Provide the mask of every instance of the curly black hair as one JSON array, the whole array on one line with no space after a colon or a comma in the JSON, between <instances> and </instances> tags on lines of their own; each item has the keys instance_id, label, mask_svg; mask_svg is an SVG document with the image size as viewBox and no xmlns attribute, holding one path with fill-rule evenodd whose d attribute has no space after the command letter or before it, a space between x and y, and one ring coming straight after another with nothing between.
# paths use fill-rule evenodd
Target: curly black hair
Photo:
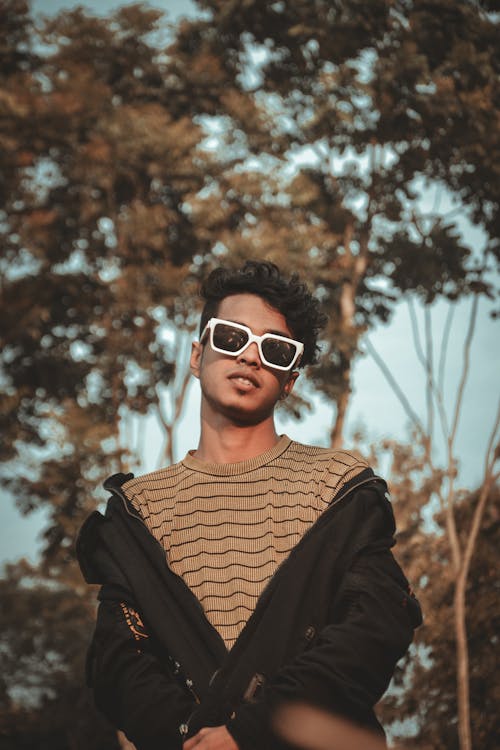
<instances>
[{"instance_id":1,"label":"curly black hair","mask_svg":"<svg viewBox=\"0 0 500 750\"><path fill-rule=\"evenodd\" d=\"M248 293L257 295L282 314L295 338L304 344L304 350L299 367L316 363L319 351L317 340L320 330L325 326L327 319L320 309L320 303L313 296L305 284L301 282L297 274L293 274L287 279L275 264L267 261L247 260L240 269L221 267L214 269L202 284L200 294L205 301L200 320L200 336L209 319L217 316L220 303L223 299L231 295Z\"/></svg>"}]
</instances>

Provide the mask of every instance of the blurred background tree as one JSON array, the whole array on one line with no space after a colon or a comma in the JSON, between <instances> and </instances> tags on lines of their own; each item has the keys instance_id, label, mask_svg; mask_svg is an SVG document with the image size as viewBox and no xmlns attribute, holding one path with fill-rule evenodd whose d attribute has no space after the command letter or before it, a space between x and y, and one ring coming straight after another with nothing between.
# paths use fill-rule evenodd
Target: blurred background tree
<instances>
[{"instance_id":1,"label":"blurred background tree","mask_svg":"<svg viewBox=\"0 0 500 750\"><path fill-rule=\"evenodd\" d=\"M498 256L499 159L497 17L487 3L445 0L377 2L244 2L199 1L200 16L170 28L160 11L132 4L100 19L79 8L36 23L27 1L0 0L1 259L1 475L23 513L43 506L47 511L40 568L11 567L2 584L9 599L1 651L12 654L3 678L0 748L43 746L77 748L109 747L110 729L97 723L94 737L87 732L87 700L81 686L81 661L93 620L94 594L82 587L72 551L77 528L102 497L97 489L105 476L120 468L140 468L143 454L140 425L154 416L162 430L164 445L152 448L164 464L174 459L175 425L186 403L187 348L198 316L197 279L220 260L236 265L248 257L264 257L305 275L330 313L324 362L311 377L326 399L337 404L330 442L340 445L361 337L379 321L388 321L397 300L411 296L429 307L439 296L455 301L464 295L492 295L491 273ZM398 718L413 716L418 724L446 725L451 748L457 740L449 720L457 711L452 698L417 711L410 693L397 704ZM399 507L425 507L430 496L414 489L398 498ZM423 548L433 550L441 538L420 524ZM458 534L468 520L467 502L457 505ZM442 635L433 630L421 643L438 651ZM453 660L445 675L448 696L454 696ZM471 651L473 676L484 658ZM11 625L15 618L24 622L25 637ZM475 620L469 623L472 639L482 632ZM442 604L433 589L432 611ZM305 400L291 405L299 416Z\"/></svg>"},{"instance_id":2,"label":"blurred background tree","mask_svg":"<svg viewBox=\"0 0 500 750\"><path fill-rule=\"evenodd\" d=\"M499 177L497 19L484 4L450 0L375 2L288 2L203 0L199 5L208 12L208 20L183 24L174 48L177 59L200 65L210 51L227 77L216 120L219 152L242 151L240 163L226 172L226 179L212 197L212 211L225 211L218 240L233 256L258 253L306 272L331 314L323 364L311 375L316 386L338 405L330 439L335 447L341 443L359 337L378 322L389 320L395 302L411 293L426 305L441 297L454 300L471 292L487 292L486 271L499 258L498 229ZM480 231L480 246L463 237L464 223Z\"/></svg>"},{"instance_id":3,"label":"blurred background tree","mask_svg":"<svg viewBox=\"0 0 500 750\"><path fill-rule=\"evenodd\" d=\"M51 560L71 543L83 513L91 508L90 492L100 477L123 460L118 428L130 413L142 415L158 406L160 389L173 381L178 358L175 335L166 330L165 321L193 330L195 318L188 272L195 256L199 263L210 245L198 235L184 204L188 194L204 186L209 171L196 147L202 132L192 121L189 102L178 75L173 80L167 62L147 40L158 26L160 11L122 8L109 20L88 16L80 9L62 14L35 30L24 2L7 3L10 25L2 27L13 64L4 70L2 138L4 142L2 256L2 371L8 393L2 410L3 462L16 467L11 486L21 506L28 510L40 503L50 503L51 523L46 534L45 560Z\"/></svg>"},{"instance_id":4,"label":"blurred background tree","mask_svg":"<svg viewBox=\"0 0 500 750\"><path fill-rule=\"evenodd\" d=\"M39 570L22 561L7 567L0 582L1 609L0 614L0 652L2 656L2 674L0 680L0 747L4 749L63 750L88 747L103 750L118 748L116 733L94 708L90 693L85 690L83 681L86 645L94 621L95 609L92 599L86 595L81 579L75 578L75 586L65 585L43 576Z\"/></svg>"},{"instance_id":5,"label":"blurred background tree","mask_svg":"<svg viewBox=\"0 0 500 750\"><path fill-rule=\"evenodd\" d=\"M397 746L433 750L450 750L460 747L457 716L457 662L455 628L457 575L446 529L446 510L436 506L431 522L429 518L429 497L435 496L442 489L443 475L429 466L424 445L416 437L414 443L404 444L388 441L376 449L379 456L387 450L391 463L391 493L399 529L397 555L413 585L425 613L424 625L417 631L415 641L409 653L398 667L391 690L379 708L382 720L397 740ZM500 584L497 560L500 526L499 522L500 494L497 486L490 491L481 525L480 538L474 549L466 589L470 703L470 722L472 729L472 746L492 750L496 747L500 729L499 717L495 707L498 701L500 686L493 654L497 648L500 608L497 593ZM454 510L460 546L465 550L472 525L473 515L480 499L480 490L459 489L456 493Z\"/></svg>"},{"instance_id":6,"label":"blurred background tree","mask_svg":"<svg viewBox=\"0 0 500 750\"><path fill-rule=\"evenodd\" d=\"M454 401L448 398L444 387L443 370L447 354L449 332L446 326L439 346L439 367L437 373L434 361L434 336L430 319L426 315L423 339L417 325L413 329L416 359L425 371L426 379L427 427L417 416L408 398L392 375L386 363L373 351L375 360L389 381L396 395L403 404L413 425L416 444L422 447L421 457L412 456L414 462L396 463L389 476L403 477L402 483L413 499L406 502L406 512L420 508L420 515L413 513L411 526L415 532L415 519L434 508L439 509L439 524L437 530L427 532L427 542L439 537L439 545L445 557L446 575L439 580L446 582L446 594L451 600L447 623L448 633L451 628L454 636L450 639L455 648L454 663L458 748L468 750L472 747L471 667L471 627L476 630L469 616L472 562L476 556L486 516L491 516L493 503L498 504L498 462L500 458L500 398L497 403L487 445L481 484L476 493L466 493L457 486L459 460L456 449L456 441L459 425L463 418L464 393L470 374L471 348L476 326L478 301L477 295L472 301L469 320L463 343L463 356L457 391ZM441 657L440 635L436 628L430 637L438 639L428 649L422 663L439 661ZM423 566L417 579L422 585L424 598L427 598L427 575L424 571L435 552L431 546L420 562ZM434 427L436 414L446 448L444 459L439 460ZM419 488L411 487L412 475L418 467L423 476L424 496ZM430 603L435 608L438 584L432 584ZM447 402L451 404L451 409L447 410ZM476 737L478 727L474 725ZM490 646L495 643L489 638Z\"/></svg>"}]
</instances>

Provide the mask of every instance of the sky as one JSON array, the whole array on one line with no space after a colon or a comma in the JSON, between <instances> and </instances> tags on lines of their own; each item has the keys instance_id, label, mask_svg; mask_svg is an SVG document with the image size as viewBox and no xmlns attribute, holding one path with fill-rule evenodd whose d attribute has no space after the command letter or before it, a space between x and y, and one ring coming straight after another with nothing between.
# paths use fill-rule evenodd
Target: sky
<instances>
[{"instance_id":1,"label":"sky","mask_svg":"<svg viewBox=\"0 0 500 750\"><path fill-rule=\"evenodd\" d=\"M79 0L76 2L73 0L32 0L31 5L35 12L44 15L52 15L64 9L70 9L79 6L86 8L98 15L107 15L121 6L137 4L137 0ZM143 5L149 5L160 9L166 12L170 20L174 21L183 16L193 16L196 12L196 8L195 3L190 0L156 0L153 2L144 2Z\"/></svg>"},{"instance_id":2,"label":"sky","mask_svg":"<svg viewBox=\"0 0 500 750\"><path fill-rule=\"evenodd\" d=\"M460 480L466 486L473 488L480 482L484 464L484 455L498 402L500 377L500 326L489 318L490 306L484 301L480 305L476 332L471 351L470 376L465 392L464 407L457 435L457 454L461 463ZM359 358L354 371L353 394L347 417L346 448L350 445L354 430L362 427L371 443L388 437L404 440L409 438L408 417L379 369L369 355ZM397 307L389 325L379 325L370 335L370 340L418 414L423 420L425 412L425 376L419 363L412 342L412 328L407 304L404 300ZM21 517L12 503L4 500L0 512L0 562L25 556L34 562L40 543L39 536L44 514L38 511L25 518ZM334 408L319 397L311 396L312 412L301 423L278 416L278 430L302 442L327 446ZM463 364L463 346L470 308L470 300L457 305L449 342L445 383L445 395L449 413L455 400ZM199 389L195 380L188 391L188 406L178 426L176 460L182 458L189 449L196 447L198 437ZM32 4L35 12L50 15L62 9L82 5L97 13L106 14L120 5L132 4L113 0L88 1L76 3L69 0L36 0ZM172 21L195 12L195 5L189 0L159 0L151 4L166 10ZM146 470L154 470L161 445L161 435L152 421L146 432L147 455ZM439 359L440 343L446 312L445 303L433 307L432 317L435 334L435 362ZM423 314L421 309L418 313L421 333L423 329Z\"/></svg>"}]
</instances>

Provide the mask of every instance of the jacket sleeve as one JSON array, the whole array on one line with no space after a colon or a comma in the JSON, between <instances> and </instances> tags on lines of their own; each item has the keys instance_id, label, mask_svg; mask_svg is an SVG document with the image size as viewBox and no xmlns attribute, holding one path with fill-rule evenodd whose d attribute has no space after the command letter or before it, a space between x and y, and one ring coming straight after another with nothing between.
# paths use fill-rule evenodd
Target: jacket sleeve
<instances>
[{"instance_id":1,"label":"jacket sleeve","mask_svg":"<svg viewBox=\"0 0 500 750\"><path fill-rule=\"evenodd\" d=\"M412 640L414 628L421 623L420 607L410 592L406 579L391 553L393 522L389 503L372 490L361 490L355 505L363 511L352 517L347 525L347 532L355 536L354 550L331 603L329 621L318 633L310 647L281 668L264 686L254 702L241 704L227 723L228 728L241 750L272 748L280 745L272 734L271 718L276 706L288 701L302 701L319 706L366 726L377 727L373 707L387 688L398 660L403 656Z\"/></svg>"},{"instance_id":2,"label":"jacket sleeve","mask_svg":"<svg viewBox=\"0 0 500 750\"><path fill-rule=\"evenodd\" d=\"M194 701L175 679L175 664L163 664L155 653L154 645L130 596L122 587L110 584L101 586L96 626L87 659L87 679L93 690L95 702L100 711L136 745L137 750L163 750L181 748L182 743L179 728L193 709Z\"/></svg>"}]
</instances>

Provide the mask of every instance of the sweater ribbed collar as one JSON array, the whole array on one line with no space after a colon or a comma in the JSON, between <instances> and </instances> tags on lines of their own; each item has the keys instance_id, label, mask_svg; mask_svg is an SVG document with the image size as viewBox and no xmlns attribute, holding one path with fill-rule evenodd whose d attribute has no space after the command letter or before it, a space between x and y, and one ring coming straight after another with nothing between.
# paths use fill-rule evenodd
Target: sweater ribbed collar
<instances>
[{"instance_id":1,"label":"sweater ribbed collar","mask_svg":"<svg viewBox=\"0 0 500 750\"><path fill-rule=\"evenodd\" d=\"M181 463L188 468L201 473L212 475L217 477L226 476L234 476L250 472L267 464L283 453L289 446L292 441L288 436L282 435L276 444L270 449L250 459L232 463L210 463L199 460L190 453L187 454Z\"/></svg>"}]
</instances>

